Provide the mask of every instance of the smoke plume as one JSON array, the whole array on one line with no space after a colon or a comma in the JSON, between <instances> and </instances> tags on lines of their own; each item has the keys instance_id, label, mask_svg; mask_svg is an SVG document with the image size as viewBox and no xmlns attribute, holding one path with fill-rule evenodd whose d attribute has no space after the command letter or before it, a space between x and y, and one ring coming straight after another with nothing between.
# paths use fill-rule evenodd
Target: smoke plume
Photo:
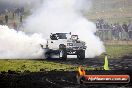
<instances>
[{"instance_id":1,"label":"smoke plume","mask_svg":"<svg viewBox=\"0 0 132 88\"><path fill-rule=\"evenodd\" d=\"M70 33L79 35L80 40L81 40L85 41L87 45L86 56L87 57L94 57L99 55L103 52L105 51L104 48L103 44L100 40L95 34L95 33L97 30L94 23L90 22L89 20L84 17L82 13L90 8L91 4L91 1L89 0L44 0L42 4L37 5L37 9L35 8L32 15L27 18L24 27L24 32L20 31L17 32L15 29L10 29L6 26L1 26L0 24L0 59L27 59L33 59L42 58L44 51L41 49L40 44L46 45L46 39L48 39L51 32L52 33L58 33L56 32L63 33L67 33L72 32ZM24 2L28 0L24 0ZM30 0L28 1L32 1L34 0ZM35 1L34 4L36 4Z\"/></svg>"},{"instance_id":2,"label":"smoke plume","mask_svg":"<svg viewBox=\"0 0 132 88\"><path fill-rule=\"evenodd\" d=\"M43 44L47 42L40 36L42 35L37 34L33 34L29 36L25 34L26 33L19 31L18 33L16 30L12 29L10 29L6 26L1 26L0 24L0 59L33 59L42 58L42 55L43 51L40 46L41 43L43 43Z\"/></svg>"},{"instance_id":3,"label":"smoke plume","mask_svg":"<svg viewBox=\"0 0 132 88\"><path fill-rule=\"evenodd\" d=\"M81 40L85 41L87 45L86 56L89 57L94 57L99 55L103 52L105 51L104 48L103 44L100 40L95 34L95 33L97 30L94 23L91 22L83 16L82 12L88 10L88 7L89 9L91 5L91 1L89 0L44 0L43 4L36 10L38 11L34 11L34 14L33 14L26 20L25 31L31 33L42 33L45 38L48 38L50 33L55 33L57 32L62 33L66 32L67 33L72 32L72 34L77 34Z\"/></svg>"}]
</instances>

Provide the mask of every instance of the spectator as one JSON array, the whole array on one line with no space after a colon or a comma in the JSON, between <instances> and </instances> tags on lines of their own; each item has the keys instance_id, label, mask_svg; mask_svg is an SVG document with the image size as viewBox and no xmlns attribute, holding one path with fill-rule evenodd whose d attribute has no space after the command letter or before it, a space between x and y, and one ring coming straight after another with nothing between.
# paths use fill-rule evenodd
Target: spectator
<instances>
[{"instance_id":1,"label":"spectator","mask_svg":"<svg viewBox=\"0 0 132 88\"><path fill-rule=\"evenodd\" d=\"M24 7L21 7L20 10L20 14L24 14Z\"/></svg>"},{"instance_id":2,"label":"spectator","mask_svg":"<svg viewBox=\"0 0 132 88\"><path fill-rule=\"evenodd\" d=\"M14 20L15 15L14 11L13 13L12 11L12 17Z\"/></svg>"},{"instance_id":3,"label":"spectator","mask_svg":"<svg viewBox=\"0 0 132 88\"><path fill-rule=\"evenodd\" d=\"M124 31L123 32L123 36L124 38L122 39L127 40L128 40L128 25L124 22L122 26L122 27Z\"/></svg>"},{"instance_id":4,"label":"spectator","mask_svg":"<svg viewBox=\"0 0 132 88\"><path fill-rule=\"evenodd\" d=\"M17 25L15 21L13 23L13 27L16 31L17 29Z\"/></svg>"},{"instance_id":5,"label":"spectator","mask_svg":"<svg viewBox=\"0 0 132 88\"><path fill-rule=\"evenodd\" d=\"M115 22L112 28L112 34L114 41L116 39L116 35L117 27Z\"/></svg>"},{"instance_id":6,"label":"spectator","mask_svg":"<svg viewBox=\"0 0 132 88\"><path fill-rule=\"evenodd\" d=\"M99 19L98 21L97 19L96 24L96 26L99 30L100 28Z\"/></svg>"},{"instance_id":7,"label":"spectator","mask_svg":"<svg viewBox=\"0 0 132 88\"><path fill-rule=\"evenodd\" d=\"M113 25L112 23L109 27L112 31L113 28Z\"/></svg>"},{"instance_id":8,"label":"spectator","mask_svg":"<svg viewBox=\"0 0 132 88\"><path fill-rule=\"evenodd\" d=\"M8 23L8 15L6 13L5 18L5 22Z\"/></svg>"},{"instance_id":9,"label":"spectator","mask_svg":"<svg viewBox=\"0 0 132 88\"><path fill-rule=\"evenodd\" d=\"M123 23L122 28L126 31L124 32L128 32L128 27L126 23Z\"/></svg>"},{"instance_id":10,"label":"spectator","mask_svg":"<svg viewBox=\"0 0 132 88\"><path fill-rule=\"evenodd\" d=\"M128 26L128 29L129 39L132 40L132 23L130 22Z\"/></svg>"},{"instance_id":11,"label":"spectator","mask_svg":"<svg viewBox=\"0 0 132 88\"><path fill-rule=\"evenodd\" d=\"M4 24L2 20L0 20L0 25L3 25Z\"/></svg>"},{"instance_id":12,"label":"spectator","mask_svg":"<svg viewBox=\"0 0 132 88\"><path fill-rule=\"evenodd\" d=\"M120 24L118 22L117 24L118 35L118 39L122 40L120 39L122 39L122 34L123 30Z\"/></svg>"},{"instance_id":13,"label":"spectator","mask_svg":"<svg viewBox=\"0 0 132 88\"><path fill-rule=\"evenodd\" d=\"M21 15L20 15L20 22L21 24L23 20L23 16Z\"/></svg>"}]
</instances>

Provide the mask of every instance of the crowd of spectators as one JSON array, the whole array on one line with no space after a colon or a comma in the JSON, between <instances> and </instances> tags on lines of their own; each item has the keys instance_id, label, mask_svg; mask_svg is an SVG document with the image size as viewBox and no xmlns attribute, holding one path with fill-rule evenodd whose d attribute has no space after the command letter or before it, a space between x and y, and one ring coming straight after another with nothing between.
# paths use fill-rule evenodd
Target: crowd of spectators
<instances>
[{"instance_id":1,"label":"crowd of spectators","mask_svg":"<svg viewBox=\"0 0 132 88\"><path fill-rule=\"evenodd\" d=\"M115 23L111 24L105 21L103 20L105 19L98 19L96 22L96 28L99 29L100 33L99 37L100 36L102 36L103 33L103 36L107 36L107 37L107 38L104 38L106 39L110 39L110 38L108 38L108 37L111 37L111 40L112 39L119 40L123 39L121 40L132 40L132 22L130 21L127 23L125 22L121 24L117 23ZM102 34L101 33L102 31ZM104 34L105 33L107 34Z\"/></svg>"},{"instance_id":2,"label":"crowd of spectators","mask_svg":"<svg viewBox=\"0 0 132 88\"><path fill-rule=\"evenodd\" d=\"M22 8L15 8L9 9L5 9L2 11L0 11L0 25L8 25L9 27L9 25L13 27L13 28L17 30L19 25L23 22L24 11L24 7L20 7Z\"/></svg>"}]
</instances>

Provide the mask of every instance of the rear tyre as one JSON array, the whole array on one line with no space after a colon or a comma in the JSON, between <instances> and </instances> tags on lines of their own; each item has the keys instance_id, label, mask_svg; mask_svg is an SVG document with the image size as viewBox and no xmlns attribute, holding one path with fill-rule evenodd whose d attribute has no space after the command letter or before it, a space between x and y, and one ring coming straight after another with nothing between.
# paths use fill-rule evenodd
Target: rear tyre
<instances>
[{"instance_id":1,"label":"rear tyre","mask_svg":"<svg viewBox=\"0 0 132 88\"><path fill-rule=\"evenodd\" d=\"M48 59L50 59L50 53L46 52L45 54L45 58Z\"/></svg>"},{"instance_id":2,"label":"rear tyre","mask_svg":"<svg viewBox=\"0 0 132 88\"><path fill-rule=\"evenodd\" d=\"M65 46L66 45L61 44L59 47L60 51L59 49L60 53L59 54L59 58L62 60L66 60L67 58L67 52Z\"/></svg>"},{"instance_id":3,"label":"rear tyre","mask_svg":"<svg viewBox=\"0 0 132 88\"><path fill-rule=\"evenodd\" d=\"M67 53L65 49L61 50L60 49L60 53L59 58L62 60L66 60L67 58Z\"/></svg>"},{"instance_id":4,"label":"rear tyre","mask_svg":"<svg viewBox=\"0 0 132 88\"><path fill-rule=\"evenodd\" d=\"M80 50L78 51L77 52L77 57L80 61L81 60L85 59L85 50Z\"/></svg>"}]
</instances>

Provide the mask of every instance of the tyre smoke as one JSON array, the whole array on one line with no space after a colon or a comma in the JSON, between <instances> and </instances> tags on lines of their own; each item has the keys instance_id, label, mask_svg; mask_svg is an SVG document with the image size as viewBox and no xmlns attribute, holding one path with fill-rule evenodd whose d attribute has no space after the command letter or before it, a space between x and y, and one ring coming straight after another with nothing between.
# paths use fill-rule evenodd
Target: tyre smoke
<instances>
[{"instance_id":1,"label":"tyre smoke","mask_svg":"<svg viewBox=\"0 0 132 88\"><path fill-rule=\"evenodd\" d=\"M10 29L6 26L4 26L0 25L0 59L33 59L42 58L42 55L43 51L41 47L40 46L41 43L43 43L43 44L47 42L41 37L41 35L36 33L31 35L27 35L23 32L19 31L17 32L16 30L12 29Z\"/></svg>"},{"instance_id":2,"label":"tyre smoke","mask_svg":"<svg viewBox=\"0 0 132 88\"><path fill-rule=\"evenodd\" d=\"M45 38L48 38L51 32L52 33L58 33L56 32L62 33L60 32L65 33L65 32L67 33L72 32L70 33L79 35L80 40L81 40L85 41L87 45L86 56L86 57L90 57L89 58L97 56L104 52L105 50L104 46L102 42L95 34L95 33L97 30L94 23L90 22L87 18L84 17L82 13L86 10L87 12L91 5L91 0L44 0L44 1L40 7L35 11L34 12L31 16L30 15L26 21L25 30L25 31L31 33L42 33Z\"/></svg>"},{"instance_id":3,"label":"tyre smoke","mask_svg":"<svg viewBox=\"0 0 132 88\"><path fill-rule=\"evenodd\" d=\"M86 56L87 57L91 58L99 55L105 51L103 43L95 34L95 33L97 30L94 23L90 22L87 18L84 17L82 13L90 8L91 4L91 0L44 0L42 4L38 6L37 4L37 9L35 8L32 15L29 16L26 20L24 27L24 32L20 31L16 31L15 29L10 29L6 26L4 26L0 25L0 59L37 59L42 58L44 51L40 46L40 44L46 45L46 39L48 39L51 32L52 33L67 33L72 32L70 33L79 35L80 40L81 40L85 41L87 45Z\"/></svg>"}]
</instances>

